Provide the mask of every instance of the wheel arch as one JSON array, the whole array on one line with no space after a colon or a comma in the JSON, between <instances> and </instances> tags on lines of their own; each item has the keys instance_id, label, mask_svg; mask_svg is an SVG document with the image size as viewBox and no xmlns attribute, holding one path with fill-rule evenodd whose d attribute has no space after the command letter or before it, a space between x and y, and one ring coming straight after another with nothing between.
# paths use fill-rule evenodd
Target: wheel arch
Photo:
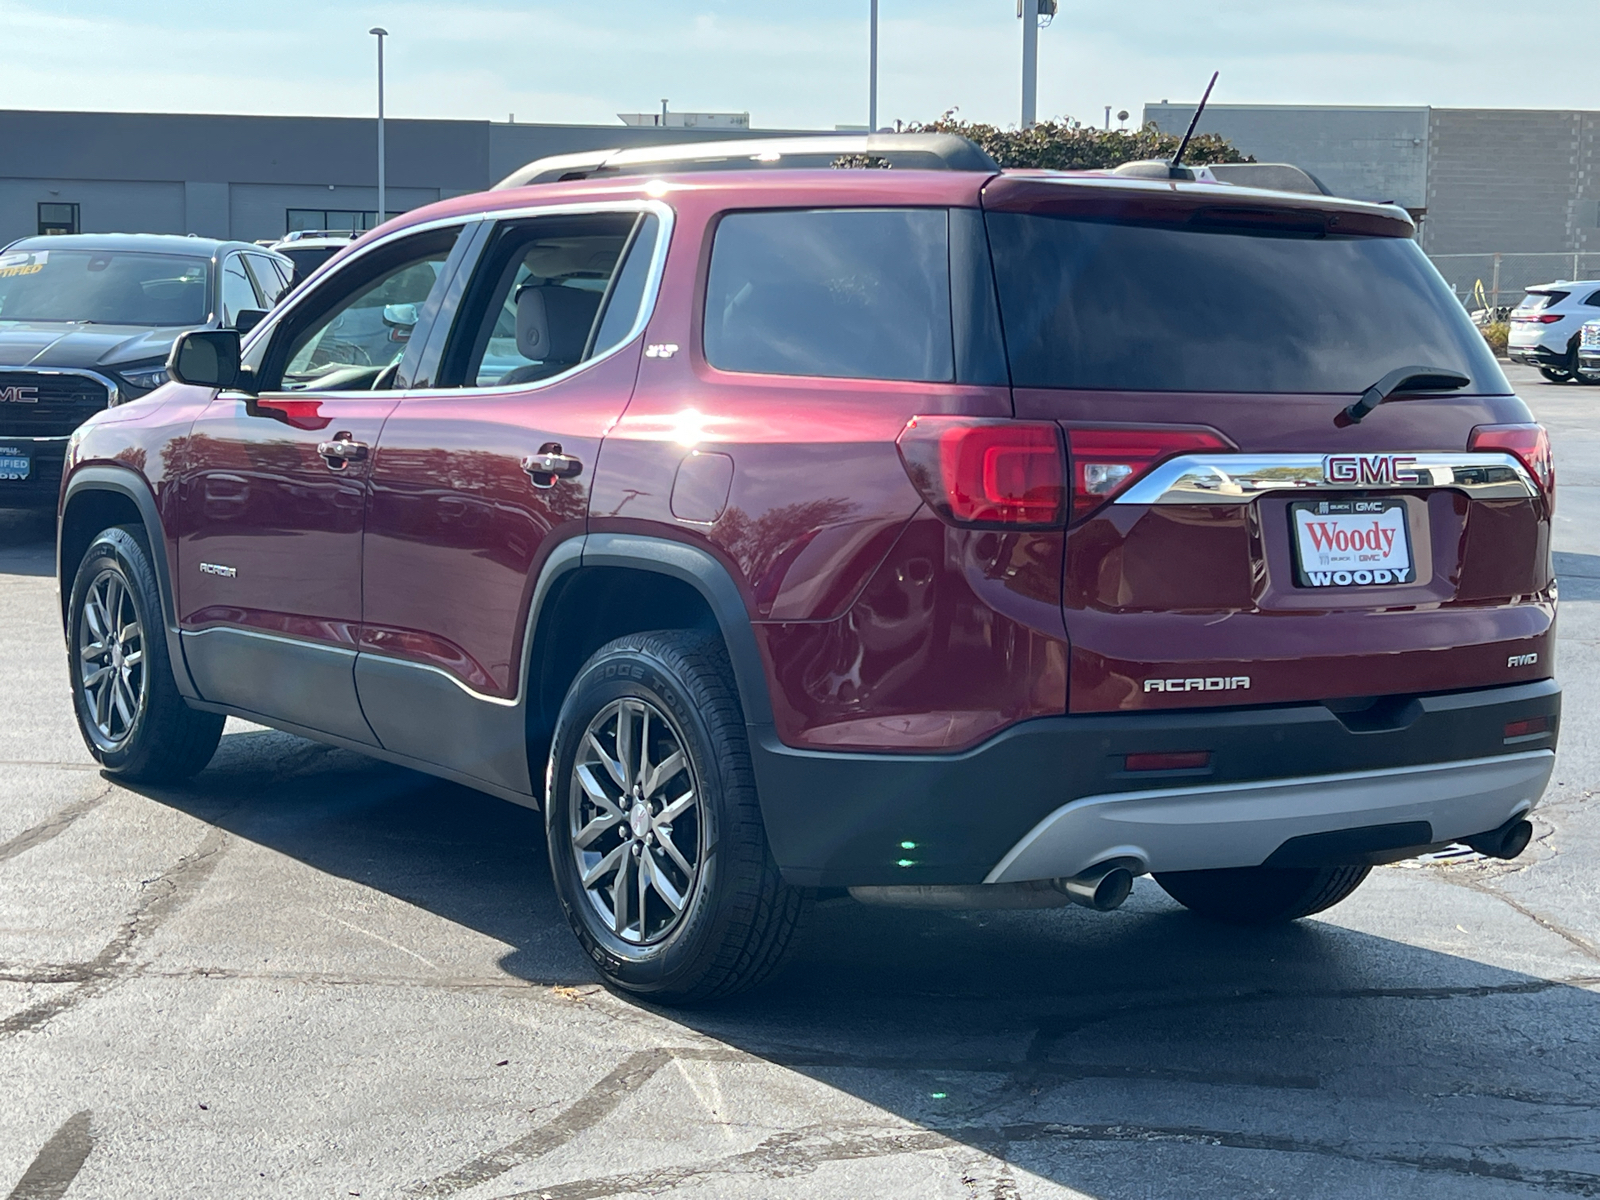
<instances>
[{"instance_id":1,"label":"wheel arch","mask_svg":"<svg viewBox=\"0 0 1600 1200\"><path fill-rule=\"evenodd\" d=\"M596 649L618 636L657 629L701 629L721 637L731 661L746 722L767 725L772 719L765 672L747 608L737 586L727 569L707 550L667 539L625 534L592 534L584 538L581 554L567 554L549 564L536 589L528 662L526 711L531 774L537 784L562 701L573 678Z\"/></svg>"},{"instance_id":2,"label":"wheel arch","mask_svg":"<svg viewBox=\"0 0 1600 1200\"><path fill-rule=\"evenodd\" d=\"M154 493L144 477L129 467L96 465L79 468L70 478L64 490L57 533L57 576L63 631L67 628L72 585L78 566L96 535L112 525L133 525L143 530L145 551L149 554L157 581L168 650L179 692L189 700L198 696L189 677L179 634L175 592L163 525Z\"/></svg>"}]
</instances>

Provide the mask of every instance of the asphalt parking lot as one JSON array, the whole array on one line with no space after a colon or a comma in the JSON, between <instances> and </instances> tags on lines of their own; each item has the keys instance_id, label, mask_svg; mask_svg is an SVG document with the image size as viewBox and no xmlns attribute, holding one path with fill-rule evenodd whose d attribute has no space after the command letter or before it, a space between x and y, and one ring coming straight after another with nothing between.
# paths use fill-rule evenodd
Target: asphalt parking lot
<instances>
[{"instance_id":1,"label":"asphalt parking lot","mask_svg":"<svg viewBox=\"0 0 1600 1200\"><path fill-rule=\"evenodd\" d=\"M658 1011L600 989L560 914L548 880L539 816L447 783L257 727L232 722L212 766L183 788L126 790L99 775L72 724L57 614L50 520L0 512L0 1191L14 1197L601 1197L661 1194L706 1197L1449 1197L1600 1194L1600 666L1600 388L1553 386L1518 367L1508 373L1556 439L1565 731L1554 784L1536 815L1537 842L1515 865L1460 861L1381 868L1352 899L1318 918L1266 933L1232 931L1193 919L1145 879L1118 913L927 914L821 904L801 952L773 983L733 1002L686 1012Z\"/></svg>"}]
</instances>

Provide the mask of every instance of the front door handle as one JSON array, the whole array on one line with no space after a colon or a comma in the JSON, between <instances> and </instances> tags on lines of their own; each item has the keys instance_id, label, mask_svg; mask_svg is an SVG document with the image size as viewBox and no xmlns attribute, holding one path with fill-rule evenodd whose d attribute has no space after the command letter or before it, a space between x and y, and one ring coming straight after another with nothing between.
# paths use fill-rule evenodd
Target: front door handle
<instances>
[{"instance_id":1,"label":"front door handle","mask_svg":"<svg viewBox=\"0 0 1600 1200\"><path fill-rule=\"evenodd\" d=\"M332 440L320 442L317 446L317 452L325 461L330 470L341 471L346 469L350 462L363 460L367 457L369 446L365 443L353 440L350 432L338 432Z\"/></svg>"},{"instance_id":2,"label":"front door handle","mask_svg":"<svg viewBox=\"0 0 1600 1200\"><path fill-rule=\"evenodd\" d=\"M574 478L582 472L582 462L575 457L564 453L559 443L549 443L541 447L540 453L524 456L520 464L536 488L547 489L553 487L558 480Z\"/></svg>"}]
</instances>

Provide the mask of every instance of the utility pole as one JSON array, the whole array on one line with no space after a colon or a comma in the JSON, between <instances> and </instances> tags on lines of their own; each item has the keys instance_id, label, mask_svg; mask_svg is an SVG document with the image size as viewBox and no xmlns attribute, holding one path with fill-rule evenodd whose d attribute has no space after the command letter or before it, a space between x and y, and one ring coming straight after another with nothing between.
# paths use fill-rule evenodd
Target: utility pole
<instances>
[{"instance_id":1,"label":"utility pole","mask_svg":"<svg viewBox=\"0 0 1600 1200\"><path fill-rule=\"evenodd\" d=\"M386 164L385 141L384 92L384 40L389 32L381 27L374 27L368 32L378 38L377 79L378 88L377 129L377 211L375 224L382 225L386 219Z\"/></svg>"},{"instance_id":2,"label":"utility pole","mask_svg":"<svg viewBox=\"0 0 1600 1200\"><path fill-rule=\"evenodd\" d=\"M870 0L870 55L869 78L869 115L868 130L869 134L877 132L878 126L878 0Z\"/></svg>"},{"instance_id":3,"label":"utility pole","mask_svg":"<svg viewBox=\"0 0 1600 1200\"><path fill-rule=\"evenodd\" d=\"M1019 15L1023 24L1022 43L1023 62L1022 70L1021 125L1023 129L1032 128L1036 123L1037 99L1038 0L1019 0Z\"/></svg>"}]
</instances>

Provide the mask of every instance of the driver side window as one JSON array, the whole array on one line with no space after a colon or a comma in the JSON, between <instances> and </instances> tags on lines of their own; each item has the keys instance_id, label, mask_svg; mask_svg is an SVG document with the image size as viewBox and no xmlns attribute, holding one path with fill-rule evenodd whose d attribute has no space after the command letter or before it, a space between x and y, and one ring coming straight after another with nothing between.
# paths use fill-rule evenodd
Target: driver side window
<instances>
[{"instance_id":1,"label":"driver side window","mask_svg":"<svg viewBox=\"0 0 1600 1200\"><path fill-rule=\"evenodd\" d=\"M358 260L325 281L276 333L261 372L263 391L365 391L391 388L423 309L439 283L459 230L447 229L410 238Z\"/></svg>"}]
</instances>

